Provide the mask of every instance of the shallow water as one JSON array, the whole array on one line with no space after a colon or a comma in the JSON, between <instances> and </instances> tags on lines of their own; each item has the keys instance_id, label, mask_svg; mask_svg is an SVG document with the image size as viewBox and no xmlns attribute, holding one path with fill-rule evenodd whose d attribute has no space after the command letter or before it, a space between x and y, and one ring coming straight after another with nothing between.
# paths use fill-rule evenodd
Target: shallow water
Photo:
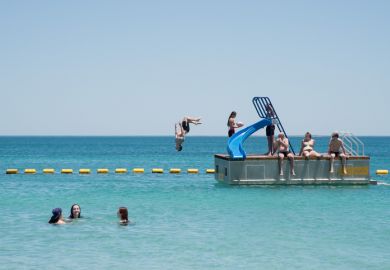
<instances>
[{"instance_id":1,"label":"shallow water","mask_svg":"<svg viewBox=\"0 0 390 270\"><path fill-rule=\"evenodd\" d=\"M375 169L390 169L390 137L363 137L367 154L371 156L371 176L383 184L376 186L354 186L232 187L217 183L212 176L204 173L205 168L213 168L213 153L225 153L226 137L192 137L188 136L183 152L175 153L172 137L0 137L0 269L44 269L49 268L72 269L105 269L112 267L119 269L375 269L390 269L390 176L375 176ZM70 206L76 202L80 204L83 218L72 224L57 226L47 224L53 207L61 207L67 216ZM38 174L34 175L4 175L5 169L10 168L34 168L39 171L47 167L56 168L57 174L51 175ZM98 175L94 172L98 168L108 168L112 171L119 167L131 168L144 167L146 174ZM181 174L177 175L149 173L152 167L171 168L199 168L201 173L197 175ZM265 138L255 137L246 142L246 148L249 153L265 153ZM119 206L128 206L130 218L136 224L128 226L118 226L116 212ZM325 153L328 138L317 138L317 149ZM92 175L77 175L79 168L92 168ZM76 173L72 175L63 175L58 173L62 168L72 168ZM299 138L292 138L294 146L298 146Z\"/></svg>"}]
</instances>

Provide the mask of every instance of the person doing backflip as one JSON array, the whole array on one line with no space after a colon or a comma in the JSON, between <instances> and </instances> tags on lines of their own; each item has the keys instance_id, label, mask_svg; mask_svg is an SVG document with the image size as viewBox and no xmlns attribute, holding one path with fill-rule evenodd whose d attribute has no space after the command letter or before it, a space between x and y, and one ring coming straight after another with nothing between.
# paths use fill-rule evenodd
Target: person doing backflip
<instances>
[{"instance_id":1,"label":"person doing backflip","mask_svg":"<svg viewBox=\"0 0 390 270\"><path fill-rule=\"evenodd\" d=\"M184 117L182 121L178 123L175 123L175 141L176 147L175 147L177 151L182 151L183 148L182 143L183 145L185 139L185 135L189 133L190 129L190 124L194 124L196 125L201 124L200 119L202 118L196 117Z\"/></svg>"}]
</instances>

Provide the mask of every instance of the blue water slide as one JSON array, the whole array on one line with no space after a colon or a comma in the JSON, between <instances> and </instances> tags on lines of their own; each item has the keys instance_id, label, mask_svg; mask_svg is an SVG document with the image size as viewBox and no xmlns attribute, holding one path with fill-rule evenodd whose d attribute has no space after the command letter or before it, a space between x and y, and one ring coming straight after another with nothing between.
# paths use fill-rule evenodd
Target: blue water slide
<instances>
[{"instance_id":1,"label":"blue water slide","mask_svg":"<svg viewBox=\"0 0 390 270\"><path fill-rule=\"evenodd\" d=\"M243 144L245 140L255 132L259 130L260 129L272 124L271 120L266 118L265 118L245 128L240 130L231 137L228 142L227 150L231 158L240 159L244 159L246 158L246 154L243 148Z\"/></svg>"}]
</instances>

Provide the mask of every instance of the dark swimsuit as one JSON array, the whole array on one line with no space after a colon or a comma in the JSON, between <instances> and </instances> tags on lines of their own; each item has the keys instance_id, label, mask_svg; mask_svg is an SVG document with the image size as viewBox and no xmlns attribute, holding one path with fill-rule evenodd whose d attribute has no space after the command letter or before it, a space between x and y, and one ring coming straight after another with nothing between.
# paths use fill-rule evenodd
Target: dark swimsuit
<instances>
[{"instance_id":1,"label":"dark swimsuit","mask_svg":"<svg viewBox=\"0 0 390 270\"><path fill-rule=\"evenodd\" d=\"M268 125L266 128L266 136L274 136L275 125L271 124L272 125Z\"/></svg>"},{"instance_id":2,"label":"dark swimsuit","mask_svg":"<svg viewBox=\"0 0 390 270\"><path fill-rule=\"evenodd\" d=\"M190 129L188 122L184 121L182 121L182 125L183 129L187 132L185 133L189 133Z\"/></svg>"},{"instance_id":3,"label":"dark swimsuit","mask_svg":"<svg viewBox=\"0 0 390 270\"><path fill-rule=\"evenodd\" d=\"M232 128L230 129L229 129L228 133L228 137L231 137L234 133L235 135L235 130L236 129Z\"/></svg>"},{"instance_id":4,"label":"dark swimsuit","mask_svg":"<svg viewBox=\"0 0 390 270\"><path fill-rule=\"evenodd\" d=\"M329 153L334 154L335 154L335 157L339 157L340 156L340 152L332 152L332 151Z\"/></svg>"},{"instance_id":5,"label":"dark swimsuit","mask_svg":"<svg viewBox=\"0 0 390 270\"><path fill-rule=\"evenodd\" d=\"M284 155L284 157L287 157L290 152L291 151L280 151L279 153Z\"/></svg>"}]
</instances>

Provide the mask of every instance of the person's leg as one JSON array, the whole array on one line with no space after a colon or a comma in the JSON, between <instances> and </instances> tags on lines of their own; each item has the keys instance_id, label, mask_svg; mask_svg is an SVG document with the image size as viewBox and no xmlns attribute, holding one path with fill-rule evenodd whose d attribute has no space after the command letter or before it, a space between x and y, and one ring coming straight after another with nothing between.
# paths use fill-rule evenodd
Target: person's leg
<instances>
[{"instance_id":1,"label":"person's leg","mask_svg":"<svg viewBox=\"0 0 390 270\"><path fill-rule=\"evenodd\" d=\"M294 177L296 174L295 175L294 164L294 156L291 152L290 154L289 152L288 157L290 161L291 173Z\"/></svg>"},{"instance_id":2,"label":"person's leg","mask_svg":"<svg viewBox=\"0 0 390 270\"><path fill-rule=\"evenodd\" d=\"M330 173L333 173L334 171L333 167L335 155L336 154L332 153L330 155Z\"/></svg>"},{"instance_id":3,"label":"person's leg","mask_svg":"<svg viewBox=\"0 0 390 270\"><path fill-rule=\"evenodd\" d=\"M273 152L272 154L273 150L273 143L274 137L272 136L267 136L268 150L266 154L265 152L265 155L272 156Z\"/></svg>"},{"instance_id":4,"label":"person's leg","mask_svg":"<svg viewBox=\"0 0 390 270\"><path fill-rule=\"evenodd\" d=\"M199 122L201 118L197 117L191 117L187 116L186 118L185 116L186 122L191 123L197 125L202 123Z\"/></svg>"},{"instance_id":5,"label":"person's leg","mask_svg":"<svg viewBox=\"0 0 390 270\"><path fill-rule=\"evenodd\" d=\"M283 176L283 164L284 154L280 153L278 155L278 159L280 174L280 176Z\"/></svg>"},{"instance_id":6,"label":"person's leg","mask_svg":"<svg viewBox=\"0 0 390 270\"><path fill-rule=\"evenodd\" d=\"M314 157L318 158L321 157L321 154L317 153L316 151L312 150L310 153L310 157Z\"/></svg>"},{"instance_id":7,"label":"person's leg","mask_svg":"<svg viewBox=\"0 0 390 270\"><path fill-rule=\"evenodd\" d=\"M346 165L346 154L345 156L342 152L340 155L342 161L342 165L343 173L346 174L347 174Z\"/></svg>"}]
</instances>

